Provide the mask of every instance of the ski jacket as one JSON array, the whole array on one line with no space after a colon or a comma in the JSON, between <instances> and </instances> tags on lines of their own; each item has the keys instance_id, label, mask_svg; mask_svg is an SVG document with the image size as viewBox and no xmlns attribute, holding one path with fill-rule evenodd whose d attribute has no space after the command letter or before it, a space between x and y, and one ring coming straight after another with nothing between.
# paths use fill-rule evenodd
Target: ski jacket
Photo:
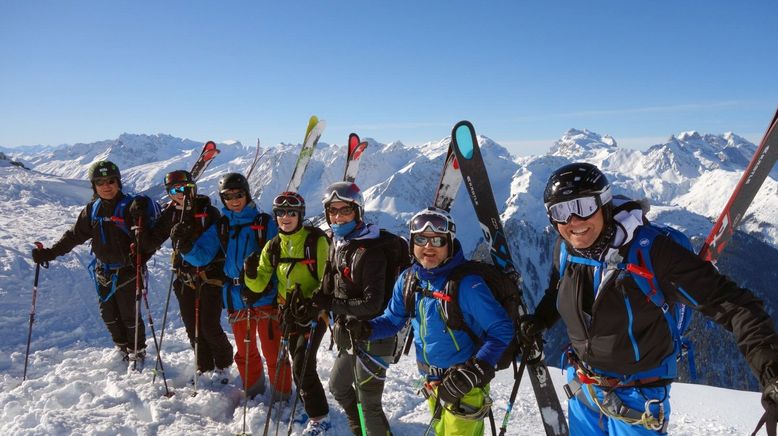
<instances>
[{"instance_id":1,"label":"ski jacket","mask_svg":"<svg viewBox=\"0 0 778 436\"><path fill-rule=\"evenodd\" d=\"M131 254L130 247L133 241L133 235L124 232L118 225L101 219L112 217L120 200L127 195L119 191L113 200L101 200L96 214L97 222L92 222L92 209L97 199L90 202L82 210L72 228L66 231L60 239L51 248L54 254L61 256L69 252L75 247L84 243L88 240L92 240L92 250L98 262L104 266L113 269L135 265L135 260ZM142 246L143 258L148 259L155 251L152 246ZM129 207L125 207L120 218L130 223L128 211Z\"/></svg>"},{"instance_id":2,"label":"ski jacket","mask_svg":"<svg viewBox=\"0 0 778 436\"><path fill-rule=\"evenodd\" d=\"M229 222L229 234L226 247L222 245L217 229L218 225L212 225L194 242L192 250L183 255L184 260L194 266L204 266L212 262L220 251L224 252L225 260L223 269L226 279L223 289L224 306L231 312L246 309L240 294L244 260L252 253L263 249L258 245L254 232L249 226L259 213L254 203L250 202L239 212L233 212L226 208L222 208L222 214ZM251 307L265 306L274 304L276 299L276 287L271 285L269 292L264 296L253 303ZM276 234L278 230L273 220L268 225L268 236Z\"/></svg>"},{"instance_id":3,"label":"ski jacket","mask_svg":"<svg viewBox=\"0 0 778 436\"><path fill-rule=\"evenodd\" d=\"M333 295L332 306L332 311L335 316L348 315L367 320L374 318L382 313L390 291L387 287L386 280L387 259L382 247L372 247L372 242L377 240L380 234L380 228L371 224L358 227L343 239L335 238L330 256L331 280L326 280L322 285L328 287L324 290ZM358 264L354 261L358 249L364 249L360 255Z\"/></svg>"},{"instance_id":4,"label":"ski jacket","mask_svg":"<svg viewBox=\"0 0 778 436\"><path fill-rule=\"evenodd\" d=\"M631 275L614 267L625 258L631 244L641 242L633 240L636 230L646 223L637 204L632 203L614 216L617 230L612 242L599 260L606 264L596 276L594 267L577 263L568 263L563 276L559 277L559 252L562 240L557 241L549 288L537 308L536 315L548 328L560 317L564 320L573 350L584 365L593 371L608 376L634 380L656 376L672 380L676 374L673 336L660 308L650 301L637 285ZM698 310L734 334L739 348L762 381L767 366L775 363L777 357L778 339L772 321L763 308L762 303L748 290L740 287L717 271L715 267L665 236L656 236L649 252L655 276L669 303L678 301ZM567 245L571 254L576 251ZM600 285L595 289L596 280Z\"/></svg>"},{"instance_id":5,"label":"ski jacket","mask_svg":"<svg viewBox=\"0 0 778 436\"><path fill-rule=\"evenodd\" d=\"M514 335L513 326L505 311L479 276L467 275L461 280L459 290L459 302L465 322L482 342L480 348L464 330L452 330L446 326L442 309L441 300L416 293L415 300L415 316L411 320L414 336L417 360L422 363L435 368L445 369L464 362L473 356L492 365L496 363ZM403 297L403 286L406 274L416 274L419 280L419 285L431 291L443 291L448 277L452 270L466 261L460 246L456 243L454 256L441 266L428 270L415 262L399 276L394 286L391 299L387 307L382 315L370 321L372 332L370 340L389 337L397 333L403 326L408 318Z\"/></svg>"},{"instance_id":6,"label":"ski jacket","mask_svg":"<svg viewBox=\"0 0 778 436\"><path fill-rule=\"evenodd\" d=\"M221 216L219 210L210 203L210 197L198 194L192 202L192 208L185 213L184 220L192 223L194 227L193 240L197 240L205 231L216 224ZM183 208L172 200L165 208L159 217L152 231L148 232L143 245L155 248L155 252L168 239L173 226L180 222ZM199 272L209 280L223 281L224 272L223 272L225 257L222 250L218 250L214 258ZM185 278L186 283L193 284L198 267L191 264L184 259L181 253L174 251L174 255L172 267L176 270L181 278Z\"/></svg>"},{"instance_id":7,"label":"ski jacket","mask_svg":"<svg viewBox=\"0 0 778 436\"><path fill-rule=\"evenodd\" d=\"M292 293L297 285L300 285L302 298L310 298L314 292L319 290L320 284L303 263L280 261L275 269L271 264L269 249L271 242L269 241L262 251L259 263L257 277L253 279L244 276L246 286L253 292L262 293L274 274L278 281L278 295L279 303L285 302L288 294ZM304 259L304 247L306 238L310 230L303 227L291 234L278 233L274 238L280 241L280 259ZM321 236L316 243L316 264L318 276L323 278L329 249L329 244L325 236ZM263 300L268 297L264 296Z\"/></svg>"}]
</instances>

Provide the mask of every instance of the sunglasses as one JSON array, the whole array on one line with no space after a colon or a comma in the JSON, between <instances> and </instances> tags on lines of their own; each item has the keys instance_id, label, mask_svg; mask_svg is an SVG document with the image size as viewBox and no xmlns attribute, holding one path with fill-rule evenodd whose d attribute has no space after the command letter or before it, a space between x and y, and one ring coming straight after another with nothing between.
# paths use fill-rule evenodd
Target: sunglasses
<instances>
[{"instance_id":1,"label":"sunglasses","mask_svg":"<svg viewBox=\"0 0 778 436\"><path fill-rule=\"evenodd\" d=\"M118 183L118 179L112 177L110 178L99 178L94 180L94 184L97 186L102 186L107 185L105 184L112 185Z\"/></svg>"},{"instance_id":2,"label":"sunglasses","mask_svg":"<svg viewBox=\"0 0 778 436\"><path fill-rule=\"evenodd\" d=\"M332 216L346 216L350 215L354 213L354 207L349 205L338 208L331 206L327 208L327 213Z\"/></svg>"},{"instance_id":3,"label":"sunglasses","mask_svg":"<svg viewBox=\"0 0 778 436\"><path fill-rule=\"evenodd\" d=\"M237 200L246 197L246 194L243 192L237 192L235 193L225 193L221 195L221 196L224 201Z\"/></svg>"},{"instance_id":4,"label":"sunglasses","mask_svg":"<svg viewBox=\"0 0 778 436\"><path fill-rule=\"evenodd\" d=\"M612 199L612 195L608 187L604 191L596 195L577 198L557 203L551 205L547 205L547 212L550 219L554 222L560 224L567 224L574 215L584 220L591 218L600 208L604 204Z\"/></svg>"},{"instance_id":5,"label":"sunglasses","mask_svg":"<svg viewBox=\"0 0 778 436\"><path fill-rule=\"evenodd\" d=\"M174 196L177 194L181 194L186 192L187 189L191 189L195 186L190 184L186 184L184 185L174 186L168 190L169 195Z\"/></svg>"},{"instance_id":6,"label":"sunglasses","mask_svg":"<svg viewBox=\"0 0 778 436\"><path fill-rule=\"evenodd\" d=\"M412 236L413 244L417 246L424 247L430 242L432 246L437 248L445 246L447 243L447 238L443 236L432 236L430 237L417 234Z\"/></svg>"},{"instance_id":7,"label":"sunglasses","mask_svg":"<svg viewBox=\"0 0 778 436\"><path fill-rule=\"evenodd\" d=\"M295 210L278 209L273 211L275 216L279 218L286 216L290 216L288 217L294 218L298 216L299 212Z\"/></svg>"}]
</instances>

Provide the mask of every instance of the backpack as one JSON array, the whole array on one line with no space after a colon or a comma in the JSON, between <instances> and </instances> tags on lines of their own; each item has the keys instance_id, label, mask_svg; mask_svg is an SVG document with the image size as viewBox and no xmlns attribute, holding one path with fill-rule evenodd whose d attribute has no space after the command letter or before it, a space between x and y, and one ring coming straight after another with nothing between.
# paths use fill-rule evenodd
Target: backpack
<instances>
[{"instance_id":1,"label":"backpack","mask_svg":"<svg viewBox=\"0 0 778 436\"><path fill-rule=\"evenodd\" d=\"M432 292L418 287L418 280L413 274L406 274L403 290L403 295L406 312L413 318L415 306L415 293L420 291L423 295L439 299L443 307L444 320L447 327L454 330L462 330L466 332L474 343L479 345L484 343L465 322L461 309L458 303L458 294L461 281L465 276L472 275L479 276L486 284L495 299L504 309L516 327L519 316L519 308L522 303L522 292L518 284L510 275L505 273L496 266L482 262L470 260L456 267L449 275L446 283L442 292ZM496 366L497 370L508 368L514 362L516 355L520 354L521 347L515 334L508 346L498 360Z\"/></svg>"},{"instance_id":2,"label":"backpack","mask_svg":"<svg viewBox=\"0 0 778 436\"><path fill-rule=\"evenodd\" d=\"M111 217L101 217L97 215L102 202L102 198L97 198L92 205L91 216L92 226L99 225L100 227L101 243L107 244L103 227L103 222L112 222L121 230L129 236L132 224L128 225L125 221L126 210L135 198L142 197L146 198L147 202L147 208L146 213L148 222L144 223L147 228L153 228L162 211L158 203L147 196L141 195L124 194L118 202Z\"/></svg>"},{"instance_id":3,"label":"backpack","mask_svg":"<svg viewBox=\"0 0 778 436\"><path fill-rule=\"evenodd\" d=\"M689 374L693 382L697 377L693 346L691 342L683 336L692 320L693 312L691 308L679 302L668 302L654 274L650 254L651 248L656 237L661 235L667 237L689 251L694 252L691 240L682 232L672 227L655 224L647 224L639 227L634 234L632 243L623 262L616 265L622 274L630 274L633 279L645 296L649 300L661 310L672 334L675 346L677 360L688 357ZM592 265L593 261L568 254L566 244L562 243L560 249L560 276L563 275L568 262L581 263ZM675 288L693 302L694 301L681 287Z\"/></svg>"},{"instance_id":4,"label":"backpack","mask_svg":"<svg viewBox=\"0 0 778 436\"><path fill-rule=\"evenodd\" d=\"M274 270L281 263L291 263L290 272L295 263L301 263L305 265L312 276L317 282L321 279L318 274L317 261L317 246L319 238L323 236L329 241L331 240L330 236L323 230L315 226L307 224L303 227L309 231L304 242L304 258L281 257L280 237L276 236L268 242L268 252L271 265Z\"/></svg>"}]
</instances>

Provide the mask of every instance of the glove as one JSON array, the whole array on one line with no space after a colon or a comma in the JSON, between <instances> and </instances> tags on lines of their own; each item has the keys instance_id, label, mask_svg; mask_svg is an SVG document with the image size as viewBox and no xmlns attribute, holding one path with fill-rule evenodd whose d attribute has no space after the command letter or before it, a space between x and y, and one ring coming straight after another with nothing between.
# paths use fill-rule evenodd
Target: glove
<instances>
[{"instance_id":1,"label":"glove","mask_svg":"<svg viewBox=\"0 0 778 436\"><path fill-rule=\"evenodd\" d=\"M259 263L260 253L255 251L245 258L244 263L244 270L245 276L249 279L256 279L257 277Z\"/></svg>"},{"instance_id":2,"label":"glove","mask_svg":"<svg viewBox=\"0 0 778 436\"><path fill-rule=\"evenodd\" d=\"M32 258L35 263L39 264L43 264L55 259L57 256L51 248L32 248Z\"/></svg>"},{"instance_id":3,"label":"glove","mask_svg":"<svg viewBox=\"0 0 778 436\"><path fill-rule=\"evenodd\" d=\"M172 228L170 236L174 246L182 253L187 253L192 250L193 242L191 241L194 231L193 227L190 223L183 222L175 224Z\"/></svg>"},{"instance_id":4,"label":"glove","mask_svg":"<svg viewBox=\"0 0 778 436\"><path fill-rule=\"evenodd\" d=\"M763 417L767 433L772 435L776 434L776 427L778 427L778 377L776 377L767 382L763 390L761 401L762 405L765 410L765 413Z\"/></svg>"},{"instance_id":5,"label":"glove","mask_svg":"<svg viewBox=\"0 0 778 436\"><path fill-rule=\"evenodd\" d=\"M494 367L479 359L473 357L462 364L455 365L447 370L441 383L438 388L438 395L441 400L447 403L452 404L458 401L471 390L476 387L484 387L495 375Z\"/></svg>"},{"instance_id":6,"label":"glove","mask_svg":"<svg viewBox=\"0 0 778 436\"><path fill-rule=\"evenodd\" d=\"M133 224L137 222L139 218L143 221L146 217L146 212L148 209L148 198L141 196L134 198L129 207L128 212L130 218Z\"/></svg>"},{"instance_id":7,"label":"glove","mask_svg":"<svg viewBox=\"0 0 778 436\"><path fill-rule=\"evenodd\" d=\"M317 309L326 311L330 311L332 307L332 302L333 298L332 294L327 293L320 289L315 291L311 298L314 305Z\"/></svg>"},{"instance_id":8,"label":"glove","mask_svg":"<svg viewBox=\"0 0 778 436\"><path fill-rule=\"evenodd\" d=\"M363 321L356 318L351 318L345 323L345 327L348 331L351 336L354 340L368 340L372 333L372 327L368 321Z\"/></svg>"},{"instance_id":9,"label":"glove","mask_svg":"<svg viewBox=\"0 0 778 436\"><path fill-rule=\"evenodd\" d=\"M537 318L533 315L525 315L519 319L519 325L518 334L521 344L526 347L534 347L541 338L540 338L544 329Z\"/></svg>"},{"instance_id":10,"label":"glove","mask_svg":"<svg viewBox=\"0 0 778 436\"><path fill-rule=\"evenodd\" d=\"M306 324L315 318L319 311L314 305L312 300L310 299L301 298L298 302L296 306L291 308L290 312L291 312L295 322L299 324Z\"/></svg>"},{"instance_id":11,"label":"glove","mask_svg":"<svg viewBox=\"0 0 778 436\"><path fill-rule=\"evenodd\" d=\"M246 306L246 307L250 307L264 295L264 293L260 293L254 292L245 286L241 286L240 292L242 300Z\"/></svg>"}]
</instances>

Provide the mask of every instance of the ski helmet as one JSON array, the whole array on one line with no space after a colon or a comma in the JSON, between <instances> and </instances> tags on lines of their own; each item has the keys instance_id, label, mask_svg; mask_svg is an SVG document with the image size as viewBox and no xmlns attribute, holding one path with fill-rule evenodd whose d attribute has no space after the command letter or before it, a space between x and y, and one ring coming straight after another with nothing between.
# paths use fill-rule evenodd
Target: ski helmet
<instances>
[{"instance_id":1,"label":"ski helmet","mask_svg":"<svg viewBox=\"0 0 778 436\"><path fill-rule=\"evenodd\" d=\"M252 202L249 183L243 175L239 173L227 173L221 177L218 183L219 192L222 203L225 203L223 195L229 190L241 190L246 194L247 202Z\"/></svg>"},{"instance_id":2,"label":"ski helmet","mask_svg":"<svg viewBox=\"0 0 778 436\"><path fill-rule=\"evenodd\" d=\"M543 200L552 225L568 222L572 214L586 219L591 216L601 207L606 214L606 220L609 216L612 199L610 185L605 175L594 165L587 163L572 163L557 169L550 177L545 188Z\"/></svg>"},{"instance_id":3,"label":"ski helmet","mask_svg":"<svg viewBox=\"0 0 778 436\"><path fill-rule=\"evenodd\" d=\"M448 252L449 258L453 255L454 245L454 240L456 237L456 226L450 213L443 209L435 207L429 207L413 215L409 224L410 237L411 235L411 242L415 233L421 233L426 231L445 234L447 239ZM413 256L413 243L409 244L411 252L411 256Z\"/></svg>"},{"instance_id":4,"label":"ski helmet","mask_svg":"<svg viewBox=\"0 0 778 436\"><path fill-rule=\"evenodd\" d=\"M119 190L122 190L121 175L119 169L113 162L105 160L96 162L91 166L88 172L89 179L92 183L93 192L96 196L95 180L99 178L108 178L112 177L117 178Z\"/></svg>"},{"instance_id":5,"label":"ski helmet","mask_svg":"<svg viewBox=\"0 0 778 436\"><path fill-rule=\"evenodd\" d=\"M331 184L326 188L322 203L326 209L331 202L341 201L347 203L353 206L356 210L355 221L361 221L363 217L364 207L364 201L359 187L353 182L342 181ZM326 221L331 224L329 214L325 212Z\"/></svg>"},{"instance_id":6,"label":"ski helmet","mask_svg":"<svg viewBox=\"0 0 778 436\"><path fill-rule=\"evenodd\" d=\"M191 175L188 171L182 170L178 170L167 173L165 177L164 184L166 189L170 194L170 190L176 187L183 186L187 188L196 189L196 185Z\"/></svg>"}]
</instances>

